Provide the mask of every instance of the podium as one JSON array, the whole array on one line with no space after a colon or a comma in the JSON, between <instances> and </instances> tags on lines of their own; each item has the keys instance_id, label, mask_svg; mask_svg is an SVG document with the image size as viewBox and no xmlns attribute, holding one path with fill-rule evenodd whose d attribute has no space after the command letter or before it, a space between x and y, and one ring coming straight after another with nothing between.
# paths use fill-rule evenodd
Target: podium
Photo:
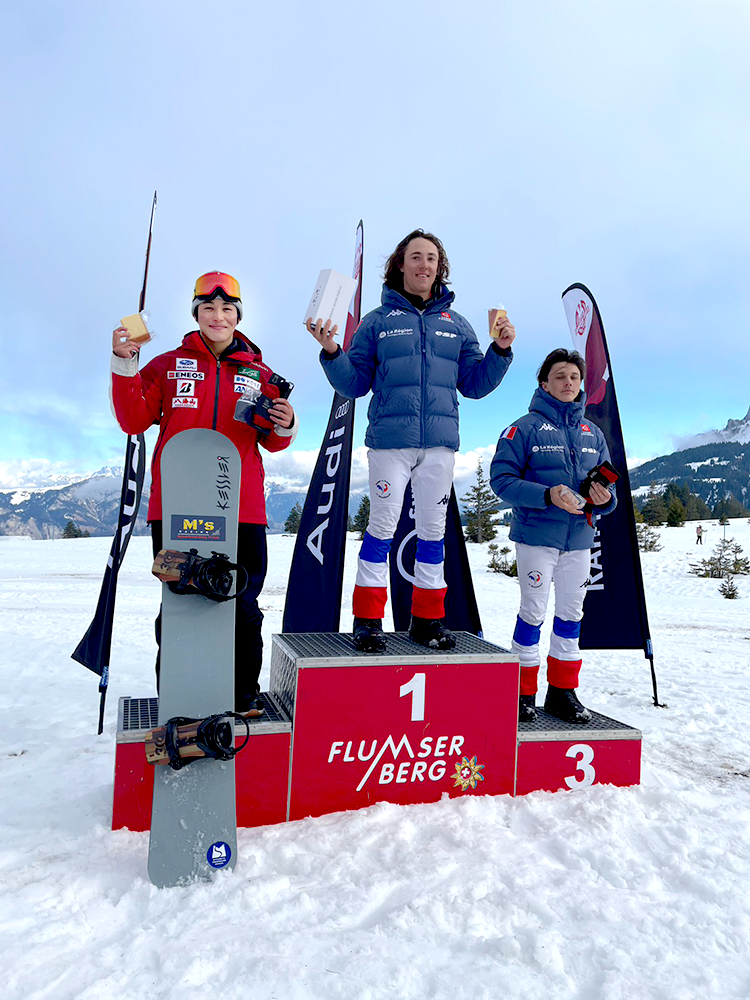
<instances>
[{"instance_id":1,"label":"podium","mask_svg":"<svg viewBox=\"0 0 750 1000\"><path fill-rule=\"evenodd\" d=\"M272 636L270 691L263 693L264 715L250 721L249 743L235 759L238 827L253 827L363 807L383 801L405 804L436 802L444 796L522 794L538 790L575 791L597 784L632 785L640 781L641 732L595 712L589 725L569 725L539 710L535 722L518 724L519 664L510 652L468 633L458 632L454 650L440 651L418 646L403 633L388 633L386 651L376 654L355 650L350 634L293 633ZM157 725L157 698L121 698L119 704L112 829L148 830L150 826L154 766L145 761L145 732Z\"/></svg>"},{"instance_id":2,"label":"podium","mask_svg":"<svg viewBox=\"0 0 750 1000\"><path fill-rule=\"evenodd\" d=\"M386 651L376 654L358 652L347 635L300 633L274 636L271 666L271 691L294 720L290 774L289 819L361 807L383 800L402 804L438 801L444 795L514 793L519 666L512 654L467 633L456 633L456 647L449 651L430 650L412 643L404 633L388 634Z\"/></svg>"}]
</instances>

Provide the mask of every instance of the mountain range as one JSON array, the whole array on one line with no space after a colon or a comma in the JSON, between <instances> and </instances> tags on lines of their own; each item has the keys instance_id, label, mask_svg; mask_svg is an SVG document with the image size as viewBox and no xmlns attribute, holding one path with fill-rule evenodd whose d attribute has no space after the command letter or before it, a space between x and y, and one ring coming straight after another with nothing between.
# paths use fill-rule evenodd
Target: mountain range
<instances>
[{"instance_id":1,"label":"mountain range","mask_svg":"<svg viewBox=\"0 0 750 1000\"><path fill-rule=\"evenodd\" d=\"M116 530L123 474L122 467L105 467L83 479L59 474L51 483L36 488L26 487L0 491L0 535L29 536L36 539L60 538L69 520L92 536L112 536ZM725 428L704 433L682 442L682 447L671 454L658 457L630 470L632 492L647 489L650 484L665 485L671 481L684 481L711 506L731 492L745 507L750 505L750 415L750 409L742 420L729 420ZM299 484L266 476L266 503L269 531L282 532L288 514L296 503L304 504L308 491L299 489ZM150 482L148 474L134 533L145 535L148 531L146 520ZM353 493L350 497L350 514L356 513L362 495Z\"/></svg>"}]
</instances>

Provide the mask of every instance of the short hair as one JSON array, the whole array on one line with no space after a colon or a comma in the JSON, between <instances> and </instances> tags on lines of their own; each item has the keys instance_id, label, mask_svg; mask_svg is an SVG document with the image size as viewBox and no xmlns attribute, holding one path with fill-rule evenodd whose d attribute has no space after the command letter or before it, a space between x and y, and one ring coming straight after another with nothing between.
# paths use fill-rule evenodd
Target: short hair
<instances>
[{"instance_id":1,"label":"short hair","mask_svg":"<svg viewBox=\"0 0 750 1000\"><path fill-rule=\"evenodd\" d=\"M577 366L580 372L582 384L585 380L586 366L583 357L576 351L569 351L564 348L558 348L549 353L536 373L539 386L548 379L551 370L554 365L560 363L573 364Z\"/></svg>"},{"instance_id":2,"label":"short hair","mask_svg":"<svg viewBox=\"0 0 750 1000\"><path fill-rule=\"evenodd\" d=\"M396 291L404 292L402 269L407 247L412 240L419 238L425 239L434 244L438 252L438 263L436 277L432 291L432 295L439 291L441 284L449 284L450 267L446 252L442 243L436 236L421 229L416 229L401 240L386 262L384 270L384 276L385 284Z\"/></svg>"}]
</instances>

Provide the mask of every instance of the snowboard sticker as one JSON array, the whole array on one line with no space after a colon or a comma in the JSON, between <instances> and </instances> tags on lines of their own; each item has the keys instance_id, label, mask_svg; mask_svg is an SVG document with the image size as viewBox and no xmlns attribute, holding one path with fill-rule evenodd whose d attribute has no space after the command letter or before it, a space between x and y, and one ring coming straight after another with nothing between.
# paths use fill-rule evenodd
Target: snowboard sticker
<instances>
[{"instance_id":1,"label":"snowboard sticker","mask_svg":"<svg viewBox=\"0 0 750 1000\"><path fill-rule=\"evenodd\" d=\"M187 884L194 881L211 879L216 871L234 867L236 859L236 822L234 762L201 757L176 772L169 767L155 767L148 869L150 880L159 887ZM214 551L226 554L231 562L236 562L238 513L241 463L237 448L223 435L208 429L192 429L181 432L165 444L161 459L163 545L170 549L196 549L201 557L210 557ZM234 709L234 641L235 601L216 602L199 594L174 594L165 582L162 586L162 627L158 720L160 726L175 717L203 718Z\"/></svg>"}]
</instances>

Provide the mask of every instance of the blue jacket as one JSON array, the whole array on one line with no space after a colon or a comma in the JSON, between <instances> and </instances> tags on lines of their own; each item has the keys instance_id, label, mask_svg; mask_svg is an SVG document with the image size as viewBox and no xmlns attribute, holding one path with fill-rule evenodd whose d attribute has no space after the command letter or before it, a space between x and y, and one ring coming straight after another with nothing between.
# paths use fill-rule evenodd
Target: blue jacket
<instances>
[{"instance_id":1,"label":"blue jacket","mask_svg":"<svg viewBox=\"0 0 750 1000\"><path fill-rule=\"evenodd\" d=\"M511 540L530 545L548 546L564 551L592 548L595 533L584 515L573 515L553 505L545 506L545 489L564 484L579 492L581 483L589 471L601 462L610 460L607 444L600 428L584 419L585 395L571 403L559 401L540 387L535 392L527 414L505 430L498 443L490 472L492 490L513 507L510 535ZM613 510L618 502L612 489L612 500L608 505L594 508L594 519Z\"/></svg>"},{"instance_id":2,"label":"blue jacket","mask_svg":"<svg viewBox=\"0 0 750 1000\"><path fill-rule=\"evenodd\" d=\"M349 351L332 355L321 351L321 363L329 381L336 391L348 398L360 397L372 390L365 444L374 449L447 447L455 451L459 448L457 389L467 397L480 398L488 394L500 384L512 360L512 351L506 357L491 346L484 355L472 327L464 317L449 309L455 296L443 286L443 293L422 313L399 293L384 285L381 306L366 315L354 335Z\"/></svg>"}]
</instances>

